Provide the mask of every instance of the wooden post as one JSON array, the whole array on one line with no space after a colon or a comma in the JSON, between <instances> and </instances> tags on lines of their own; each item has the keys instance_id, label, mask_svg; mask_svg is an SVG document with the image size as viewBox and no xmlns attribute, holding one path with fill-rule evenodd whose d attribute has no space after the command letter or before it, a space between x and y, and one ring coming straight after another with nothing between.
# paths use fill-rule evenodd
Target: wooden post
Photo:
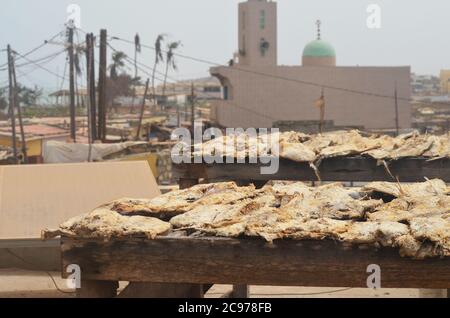
<instances>
[{"instance_id":1,"label":"wooden post","mask_svg":"<svg viewBox=\"0 0 450 318\"><path fill-rule=\"evenodd\" d=\"M247 285L233 285L232 298L249 298L249 286Z\"/></svg>"},{"instance_id":2,"label":"wooden post","mask_svg":"<svg viewBox=\"0 0 450 318\"><path fill-rule=\"evenodd\" d=\"M192 81L191 86L191 95L190 99L191 107L191 124L192 138L194 138L195 130L194 131L195 121L195 91L194 84Z\"/></svg>"},{"instance_id":3,"label":"wooden post","mask_svg":"<svg viewBox=\"0 0 450 318\"><path fill-rule=\"evenodd\" d=\"M106 141L106 103L107 103L106 99L107 67L107 31L103 29L100 32L100 46L99 77L98 90L99 94L98 113L98 136L103 142Z\"/></svg>"},{"instance_id":4,"label":"wooden post","mask_svg":"<svg viewBox=\"0 0 450 318\"><path fill-rule=\"evenodd\" d=\"M399 134L399 116L398 101L398 97L397 84L395 84L395 116L396 132L396 136L400 135Z\"/></svg>"},{"instance_id":5,"label":"wooden post","mask_svg":"<svg viewBox=\"0 0 450 318\"><path fill-rule=\"evenodd\" d=\"M17 84L15 65L14 57L12 55L11 60L11 64L14 92L14 103L17 108L17 112L19 121L19 125L21 137L21 148L23 156L23 161L26 165L28 162L27 147L24 129L22 117L21 107L18 95Z\"/></svg>"},{"instance_id":6,"label":"wooden post","mask_svg":"<svg viewBox=\"0 0 450 318\"><path fill-rule=\"evenodd\" d=\"M91 34L86 34L86 71L87 77L86 75L87 87L87 118L88 136L89 144L90 144L95 140L93 134L92 117L92 113L91 109L92 105L91 96L91 70L92 66L91 53ZM90 161L90 150L89 153L89 157L88 161ZM95 118L94 121L95 123Z\"/></svg>"},{"instance_id":7,"label":"wooden post","mask_svg":"<svg viewBox=\"0 0 450 318\"><path fill-rule=\"evenodd\" d=\"M99 281L81 280L81 288L76 290L76 294L77 298L113 298L117 296L118 282L116 281Z\"/></svg>"},{"instance_id":8,"label":"wooden post","mask_svg":"<svg viewBox=\"0 0 450 318\"><path fill-rule=\"evenodd\" d=\"M74 47L73 38L74 32L72 26L68 26L68 41L69 63L69 79L70 101L70 106L69 104L70 112L70 131L71 139L76 143L76 120L75 97L75 82L74 75L75 77L74 70Z\"/></svg>"},{"instance_id":9,"label":"wooden post","mask_svg":"<svg viewBox=\"0 0 450 318\"><path fill-rule=\"evenodd\" d=\"M318 107L320 112L319 127L319 133L323 133L324 124L325 112L325 102L324 91L322 87L321 95L320 97L316 102L316 107Z\"/></svg>"},{"instance_id":10,"label":"wooden post","mask_svg":"<svg viewBox=\"0 0 450 318\"><path fill-rule=\"evenodd\" d=\"M140 134L142 126L143 117L144 115L145 103L148 91L149 85L149 79L147 79L143 99L141 106L139 121L137 131L136 137L136 141L140 140Z\"/></svg>"},{"instance_id":11,"label":"wooden post","mask_svg":"<svg viewBox=\"0 0 450 318\"><path fill-rule=\"evenodd\" d=\"M204 294L203 285L197 284L174 284L156 283L134 282L130 282L128 286L119 294L118 298L203 298Z\"/></svg>"},{"instance_id":12,"label":"wooden post","mask_svg":"<svg viewBox=\"0 0 450 318\"><path fill-rule=\"evenodd\" d=\"M15 110L15 90L13 82L12 63L12 58L11 49L10 45L7 46L8 62L9 87L9 115L11 120L12 138L11 142L12 144L13 150L13 154L16 162L17 164L18 157L16 141L16 133Z\"/></svg>"},{"instance_id":13,"label":"wooden post","mask_svg":"<svg viewBox=\"0 0 450 318\"><path fill-rule=\"evenodd\" d=\"M88 96L90 107L90 126L92 142L93 141L97 140L97 117L96 96L95 73L95 41L93 33L86 35L87 57L88 73L87 71L88 85L88 92L89 92Z\"/></svg>"}]
</instances>

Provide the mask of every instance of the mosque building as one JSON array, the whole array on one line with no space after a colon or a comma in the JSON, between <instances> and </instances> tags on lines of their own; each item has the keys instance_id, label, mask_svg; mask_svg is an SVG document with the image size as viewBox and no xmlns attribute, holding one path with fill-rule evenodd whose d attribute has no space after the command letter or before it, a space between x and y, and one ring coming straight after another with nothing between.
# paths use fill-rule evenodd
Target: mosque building
<instances>
[{"instance_id":1,"label":"mosque building","mask_svg":"<svg viewBox=\"0 0 450 318\"><path fill-rule=\"evenodd\" d=\"M332 44L323 39L320 20L316 24L317 31L316 38L304 47L300 65L287 66L277 64L277 2L264 0L248 0L239 4L238 49L229 65L210 68L211 74L219 79L222 85L223 99L214 102L211 113L211 120L221 127L266 128L282 126L286 123L313 123L319 121L319 111L315 105L322 94L325 101L325 120L336 128L353 127L363 129L396 129L407 129L411 127L410 80L410 66L339 66L337 54Z\"/></svg>"}]
</instances>

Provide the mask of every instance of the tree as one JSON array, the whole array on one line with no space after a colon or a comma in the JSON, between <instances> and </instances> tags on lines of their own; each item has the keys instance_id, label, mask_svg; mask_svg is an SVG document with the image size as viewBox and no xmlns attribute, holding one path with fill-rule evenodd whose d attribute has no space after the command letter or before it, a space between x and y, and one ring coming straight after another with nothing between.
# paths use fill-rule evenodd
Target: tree
<instances>
[{"instance_id":1,"label":"tree","mask_svg":"<svg viewBox=\"0 0 450 318\"><path fill-rule=\"evenodd\" d=\"M36 85L32 88L30 88L20 84L18 84L17 87L18 101L19 103L24 105L25 106L36 106L37 102L39 99L43 94L43 90L37 86Z\"/></svg>"},{"instance_id":2,"label":"tree","mask_svg":"<svg viewBox=\"0 0 450 318\"><path fill-rule=\"evenodd\" d=\"M8 108L8 101L7 92L6 88L1 88L0 91L0 110L2 110L2 111Z\"/></svg>"},{"instance_id":3,"label":"tree","mask_svg":"<svg viewBox=\"0 0 450 318\"><path fill-rule=\"evenodd\" d=\"M174 42L170 43L167 47L166 58L166 66L164 79L162 95L165 96L167 81L168 74L169 68L171 68L176 71L177 67L175 59L175 50L176 50L181 46L181 42L179 40L178 42Z\"/></svg>"},{"instance_id":4,"label":"tree","mask_svg":"<svg viewBox=\"0 0 450 318\"><path fill-rule=\"evenodd\" d=\"M154 103L156 102L155 77L156 71L156 70L159 63L164 61L164 59L162 49L162 45L165 38L165 34L159 34L155 42L155 58L154 65L152 73L152 91Z\"/></svg>"},{"instance_id":5,"label":"tree","mask_svg":"<svg viewBox=\"0 0 450 318\"><path fill-rule=\"evenodd\" d=\"M112 63L109 67L110 71L110 78L114 80L118 78L119 74L120 71L125 67L125 63L124 61L127 57L125 53L120 51L115 51L112 55Z\"/></svg>"},{"instance_id":6,"label":"tree","mask_svg":"<svg viewBox=\"0 0 450 318\"><path fill-rule=\"evenodd\" d=\"M140 80L140 78L138 76L138 64L137 66L138 60L138 54L141 53L141 48L140 37L138 33L136 33L134 41L135 41L134 54L134 79L138 79L138 83ZM131 106L130 113L133 113L136 94L136 89L137 88L133 87L133 96Z\"/></svg>"}]
</instances>

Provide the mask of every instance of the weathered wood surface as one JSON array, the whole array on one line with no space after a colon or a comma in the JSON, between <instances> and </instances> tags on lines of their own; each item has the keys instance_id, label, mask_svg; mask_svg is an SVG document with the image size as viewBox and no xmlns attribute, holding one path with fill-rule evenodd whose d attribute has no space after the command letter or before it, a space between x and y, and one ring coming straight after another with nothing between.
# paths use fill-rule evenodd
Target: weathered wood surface
<instances>
[{"instance_id":1,"label":"weathered wood surface","mask_svg":"<svg viewBox=\"0 0 450 318\"><path fill-rule=\"evenodd\" d=\"M199 238L168 238L162 237L152 241L141 239L107 242L82 240L62 239L63 275L67 275L64 269L70 264L78 264L81 268L81 275L84 280L97 280L168 283L207 284L213 282L217 284L252 285L297 286L330 287L367 287L367 265L374 264L381 266L381 287L390 288L417 288L446 289L450 287L450 259L435 259L419 261L399 257L397 250L385 248L380 250L345 245L330 241L276 241L273 246L259 239Z\"/></svg>"},{"instance_id":2,"label":"weathered wood surface","mask_svg":"<svg viewBox=\"0 0 450 318\"><path fill-rule=\"evenodd\" d=\"M280 159L279 170L275 175L262 175L260 169L263 164L173 164L173 174L180 179L196 179L203 178L210 181L219 180L284 180L317 181L317 176L311 167L306 163L299 163L284 159ZM381 181L394 181L383 165L378 165L376 160L370 158L360 157L346 157L344 158L331 158L323 160L319 167L320 176L322 181L358 181L362 182ZM424 177L431 178L439 178L450 183L450 159L444 159L429 161L424 158L406 158L388 163L390 172L402 182L420 182L424 181Z\"/></svg>"}]
</instances>

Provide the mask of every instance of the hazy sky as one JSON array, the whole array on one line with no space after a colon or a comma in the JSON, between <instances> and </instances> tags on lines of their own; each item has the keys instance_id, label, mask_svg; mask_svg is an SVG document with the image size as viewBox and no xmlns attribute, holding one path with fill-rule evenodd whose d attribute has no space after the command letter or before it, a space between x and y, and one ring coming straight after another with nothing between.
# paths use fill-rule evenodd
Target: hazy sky
<instances>
[{"instance_id":1,"label":"hazy sky","mask_svg":"<svg viewBox=\"0 0 450 318\"><path fill-rule=\"evenodd\" d=\"M307 42L315 38L315 22L319 17L323 22L322 33L324 39L332 43L336 49L338 65L411 65L413 72L424 74L437 74L441 68L450 68L450 20L448 16L450 9L450 1L446 0L340 0L278 0L279 64L300 64L302 49ZM229 60L237 47L237 0L71 0L2 0L0 10L0 50L6 47L9 42L16 51L24 53L64 28L67 6L74 2L81 7L81 26L83 30L98 34L100 28L107 28L110 36L117 36L132 40L136 32L140 34L142 43L152 44L157 34L167 32L172 40L181 40L183 44L181 52L187 55L223 63ZM178 58L179 72L170 76L178 78L189 78L207 75L208 65ZM61 81L41 70L37 70L19 79L28 86L34 82L49 89L57 87ZM366 25L367 14L366 9L370 3L380 4L382 11L382 29L368 29ZM62 57L45 66L50 70L62 74L64 67L64 58ZM54 44L37 52L31 56L37 58L62 49ZM139 58L145 64L152 65L153 53L144 49ZM112 41L112 45L132 56L132 46ZM4 84L8 74L0 71L0 87ZM0 65L6 62L6 54L0 51ZM28 67L20 71L25 74L34 68Z\"/></svg>"}]
</instances>

